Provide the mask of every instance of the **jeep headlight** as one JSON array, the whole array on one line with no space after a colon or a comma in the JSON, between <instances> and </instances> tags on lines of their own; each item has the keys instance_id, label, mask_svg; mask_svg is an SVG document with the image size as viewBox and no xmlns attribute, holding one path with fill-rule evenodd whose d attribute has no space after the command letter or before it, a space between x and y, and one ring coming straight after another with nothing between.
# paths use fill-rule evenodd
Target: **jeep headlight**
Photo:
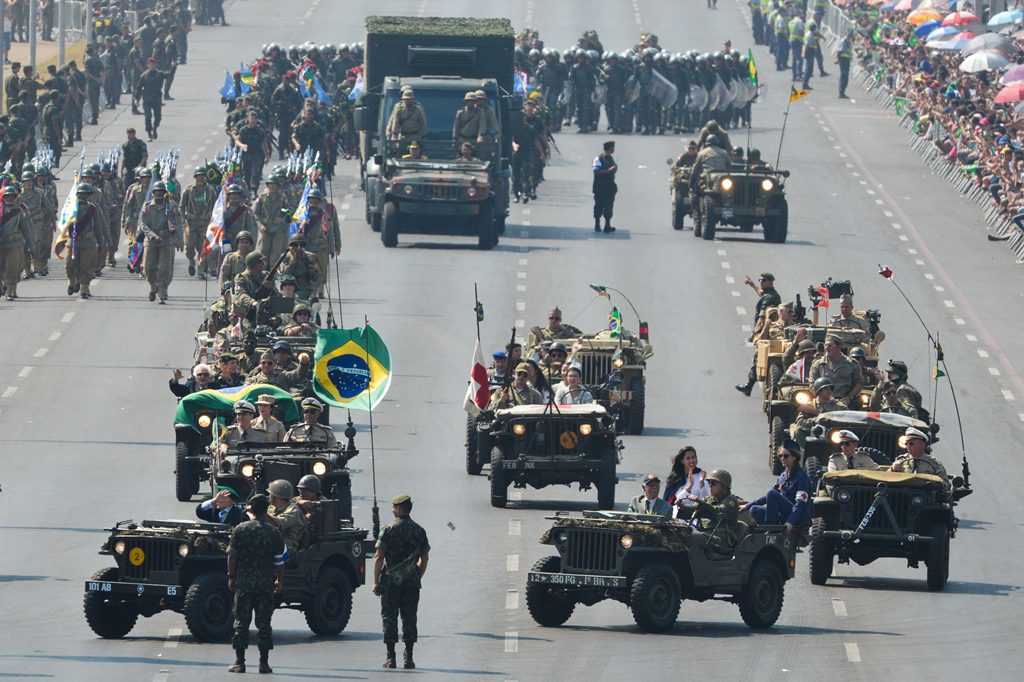
<instances>
[{"instance_id":1,"label":"jeep headlight","mask_svg":"<svg viewBox=\"0 0 1024 682\"><path fill-rule=\"evenodd\" d=\"M841 442L840 430L833 430L829 435L829 441L837 445Z\"/></svg>"},{"instance_id":2,"label":"jeep headlight","mask_svg":"<svg viewBox=\"0 0 1024 682\"><path fill-rule=\"evenodd\" d=\"M211 416L204 414L199 416L197 420L198 425L202 428L207 428L211 425L212 421Z\"/></svg>"},{"instance_id":3,"label":"jeep headlight","mask_svg":"<svg viewBox=\"0 0 1024 682\"><path fill-rule=\"evenodd\" d=\"M564 530L559 532L555 535L555 539L558 544L563 544L567 542L568 538L568 533Z\"/></svg>"},{"instance_id":4,"label":"jeep headlight","mask_svg":"<svg viewBox=\"0 0 1024 682\"><path fill-rule=\"evenodd\" d=\"M807 391L799 391L794 394L793 399L798 405L806 405L812 402L812 398L811 394Z\"/></svg>"},{"instance_id":5,"label":"jeep headlight","mask_svg":"<svg viewBox=\"0 0 1024 682\"><path fill-rule=\"evenodd\" d=\"M852 496L850 491L844 489L839 491L836 496L837 500L841 503L847 503L851 500Z\"/></svg>"},{"instance_id":6,"label":"jeep headlight","mask_svg":"<svg viewBox=\"0 0 1024 682\"><path fill-rule=\"evenodd\" d=\"M907 439L905 435L900 435L897 441L898 447L902 449L907 449Z\"/></svg>"},{"instance_id":7,"label":"jeep headlight","mask_svg":"<svg viewBox=\"0 0 1024 682\"><path fill-rule=\"evenodd\" d=\"M633 539L631 535L625 533L620 539L620 544L622 548L627 550L631 548L633 543Z\"/></svg>"},{"instance_id":8,"label":"jeep headlight","mask_svg":"<svg viewBox=\"0 0 1024 682\"><path fill-rule=\"evenodd\" d=\"M126 547L124 540L118 540L114 546L114 550L116 554L120 555L124 554Z\"/></svg>"},{"instance_id":9,"label":"jeep headlight","mask_svg":"<svg viewBox=\"0 0 1024 682\"><path fill-rule=\"evenodd\" d=\"M623 357L619 357L613 360L612 365L615 369L619 369L623 367L625 363L625 359Z\"/></svg>"},{"instance_id":10,"label":"jeep headlight","mask_svg":"<svg viewBox=\"0 0 1024 682\"><path fill-rule=\"evenodd\" d=\"M762 180L761 185L763 191L768 192L772 191L775 185L772 179L768 178Z\"/></svg>"},{"instance_id":11,"label":"jeep headlight","mask_svg":"<svg viewBox=\"0 0 1024 682\"><path fill-rule=\"evenodd\" d=\"M178 547L178 555L182 558L186 558L190 552L190 548L189 544L185 543L181 543Z\"/></svg>"},{"instance_id":12,"label":"jeep headlight","mask_svg":"<svg viewBox=\"0 0 1024 682\"><path fill-rule=\"evenodd\" d=\"M521 423L517 423L512 426L512 430L515 435L519 436L523 436L526 432L526 425Z\"/></svg>"},{"instance_id":13,"label":"jeep headlight","mask_svg":"<svg viewBox=\"0 0 1024 682\"><path fill-rule=\"evenodd\" d=\"M412 195L414 189L412 185L406 184L401 186L401 191L407 196Z\"/></svg>"},{"instance_id":14,"label":"jeep headlight","mask_svg":"<svg viewBox=\"0 0 1024 682\"><path fill-rule=\"evenodd\" d=\"M910 497L910 504L915 507L919 507L924 505L925 501L924 495L920 494L915 494Z\"/></svg>"},{"instance_id":15,"label":"jeep headlight","mask_svg":"<svg viewBox=\"0 0 1024 682\"><path fill-rule=\"evenodd\" d=\"M734 184L733 180L727 177L721 180L720 186L722 190L728 192L733 188Z\"/></svg>"},{"instance_id":16,"label":"jeep headlight","mask_svg":"<svg viewBox=\"0 0 1024 682\"><path fill-rule=\"evenodd\" d=\"M582 435L587 436L591 434L593 426L589 423L582 423L579 427L579 431Z\"/></svg>"},{"instance_id":17,"label":"jeep headlight","mask_svg":"<svg viewBox=\"0 0 1024 682\"><path fill-rule=\"evenodd\" d=\"M313 464L311 469L313 474L317 476L322 476L327 473L328 467L326 462L322 460L316 460Z\"/></svg>"},{"instance_id":18,"label":"jeep headlight","mask_svg":"<svg viewBox=\"0 0 1024 682\"><path fill-rule=\"evenodd\" d=\"M870 403L870 395L862 394L860 397L860 403L862 407L868 407Z\"/></svg>"},{"instance_id":19,"label":"jeep headlight","mask_svg":"<svg viewBox=\"0 0 1024 682\"><path fill-rule=\"evenodd\" d=\"M240 471L243 477L248 478L252 478L254 474L254 465L251 463L246 463L241 466Z\"/></svg>"},{"instance_id":20,"label":"jeep headlight","mask_svg":"<svg viewBox=\"0 0 1024 682\"><path fill-rule=\"evenodd\" d=\"M477 196L477 189L474 187L471 187L467 188L466 193L469 198L473 198Z\"/></svg>"}]
</instances>

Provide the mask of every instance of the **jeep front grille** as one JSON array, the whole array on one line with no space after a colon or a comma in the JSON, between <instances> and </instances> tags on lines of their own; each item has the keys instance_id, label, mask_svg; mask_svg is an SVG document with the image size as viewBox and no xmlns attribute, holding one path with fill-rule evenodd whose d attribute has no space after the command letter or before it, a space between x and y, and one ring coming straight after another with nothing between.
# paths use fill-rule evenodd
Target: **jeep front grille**
<instances>
[{"instance_id":1,"label":"jeep front grille","mask_svg":"<svg viewBox=\"0 0 1024 682\"><path fill-rule=\"evenodd\" d=\"M873 487L847 488L852 496L849 504L852 511L850 521L852 527L857 527L873 502L877 491ZM909 504L910 494L902 491L897 491L890 488L887 492L888 503L901 527L902 531L907 532L908 528L904 526L909 520ZM884 508L878 507L864 530L868 532L882 532L893 533L894 531Z\"/></svg>"},{"instance_id":2,"label":"jeep front grille","mask_svg":"<svg viewBox=\"0 0 1024 682\"><path fill-rule=\"evenodd\" d=\"M869 428L858 434L860 440L858 445L861 447L868 447L877 449L884 453L892 460L901 453L898 444L898 439L901 433L897 431L889 429L871 429Z\"/></svg>"},{"instance_id":3,"label":"jeep front grille","mask_svg":"<svg viewBox=\"0 0 1024 682\"><path fill-rule=\"evenodd\" d=\"M578 428L581 422L577 419L561 419L555 412L554 416L528 423L526 434L517 438L517 453L536 454L544 456L572 456L577 455L585 439L579 432ZM568 442L575 443L575 447L565 448L562 442L562 436L567 433L573 434L565 438Z\"/></svg>"},{"instance_id":4,"label":"jeep front grille","mask_svg":"<svg viewBox=\"0 0 1024 682\"><path fill-rule=\"evenodd\" d=\"M577 354L577 359L581 360L583 377L581 382L588 387L602 384L611 372L611 367L613 351L607 353L581 354Z\"/></svg>"},{"instance_id":5,"label":"jeep front grille","mask_svg":"<svg viewBox=\"0 0 1024 682\"><path fill-rule=\"evenodd\" d=\"M459 186L453 185L434 184L428 185L425 189L426 196L431 199L440 200L455 200L459 198Z\"/></svg>"},{"instance_id":6,"label":"jeep front grille","mask_svg":"<svg viewBox=\"0 0 1024 682\"><path fill-rule=\"evenodd\" d=\"M760 185L762 178L758 177L731 176L734 183L732 190L728 192L723 192L723 204L727 206L752 207L756 206L761 198L762 192Z\"/></svg>"},{"instance_id":7,"label":"jeep front grille","mask_svg":"<svg viewBox=\"0 0 1024 682\"><path fill-rule=\"evenodd\" d=\"M608 573L617 571L617 556L619 545L617 532L613 532L590 529L569 529L565 550L563 554L564 564L563 571L587 573Z\"/></svg>"},{"instance_id":8,"label":"jeep front grille","mask_svg":"<svg viewBox=\"0 0 1024 682\"><path fill-rule=\"evenodd\" d=\"M125 552L122 558L123 573L126 580L131 581L148 581L152 571L169 571L174 570L177 548L181 541L138 537L125 537ZM141 562L136 566L133 557L141 556ZM133 550L141 550L141 555L137 551L133 556Z\"/></svg>"}]
</instances>

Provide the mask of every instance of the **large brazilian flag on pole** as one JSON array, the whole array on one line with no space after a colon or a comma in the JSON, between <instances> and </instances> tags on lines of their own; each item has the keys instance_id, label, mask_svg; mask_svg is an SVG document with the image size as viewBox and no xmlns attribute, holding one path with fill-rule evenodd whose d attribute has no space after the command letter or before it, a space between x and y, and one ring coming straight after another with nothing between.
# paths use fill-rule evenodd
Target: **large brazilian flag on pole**
<instances>
[{"instance_id":1,"label":"large brazilian flag on pole","mask_svg":"<svg viewBox=\"0 0 1024 682\"><path fill-rule=\"evenodd\" d=\"M318 329L314 361L313 389L318 397L332 406L360 410L373 410L382 400L391 384L391 370L390 355L387 347L374 329L367 324L363 328L334 330Z\"/></svg>"}]
</instances>

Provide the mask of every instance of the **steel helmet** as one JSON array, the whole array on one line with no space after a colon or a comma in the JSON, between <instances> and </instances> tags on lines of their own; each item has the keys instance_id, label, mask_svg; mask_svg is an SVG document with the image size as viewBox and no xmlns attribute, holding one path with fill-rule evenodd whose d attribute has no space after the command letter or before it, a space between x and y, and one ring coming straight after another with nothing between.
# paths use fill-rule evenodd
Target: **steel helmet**
<instances>
[{"instance_id":1,"label":"steel helmet","mask_svg":"<svg viewBox=\"0 0 1024 682\"><path fill-rule=\"evenodd\" d=\"M813 392L816 394L821 390L825 388L834 388L834 384L832 380L827 377L821 377L813 382L812 387Z\"/></svg>"},{"instance_id":2,"label":"steel helmet","mask_svg":"<svg viewBox=\"0 0 1024 682\"><path fill-rule=\"evenodd\" d=\"M711 481L716 481L727 488L731 490L731 475L727 470L721 469L715 469L708 475L706 480Z\"/></svg>"},{"instance_id":3,"label":"steel helmet","mask_svg":"<svg viewBox=\"0 0 1024 682\"><path fill-rule=\"evenodd\" d=\"M898 360L894 360L890 359L888 362L888 371L905 377L908 373L908 368L905 362Z\"/></svg>"},{"instance_id":4,"label":"steel helmet","mask_svg":"<svg viewBox=\"0 0 1024 682\"><path fill-rule=\"evenodd\" d=\"M716 146L716 147L721 145L719 138L713 134L709 134L705 140L705 146L708 147L712 146Z\"/></svg>"},{"instance_id":5,"label":"steel helmet","mask_svg":"<svg viewBox=\"0 0 1024 682\"><path fill-rule=\"evenodd\" d=\"M282 479L278 479L268 484L268 491L272 496L283 499L290 499L294 496L294 492L292 484L288 480Z\"/></svg>"},{"instance_id":6,"label":"steel helmet","mask_svg":"<svg viewBox=\"0 0 1024 682\"><path fill-rule=\"evenodd\" d=\"M863 347L859 346L854 346L849 352L849 357L854 358L866 358L866 353Z\"/></svg>"},{"instance_id":7,"label":"steel helmet","mask_svg":"<svg viewBox=\"0 0 1024 682\"><path fill-rule=\"evenodd\" d=\"M309 490L317 494L320 494L322 489L320 480L315 474L307 474L300 479L297 486L298 490Z\"/></svg>"}]
</instances>

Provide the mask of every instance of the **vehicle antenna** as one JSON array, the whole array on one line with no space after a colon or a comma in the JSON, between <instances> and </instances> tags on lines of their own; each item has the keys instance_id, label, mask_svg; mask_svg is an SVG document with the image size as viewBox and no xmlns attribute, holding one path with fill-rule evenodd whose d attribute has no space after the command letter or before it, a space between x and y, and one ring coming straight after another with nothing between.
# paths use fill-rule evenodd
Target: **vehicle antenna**
<instances>
[{"instance_id":1,"label":"vehicle antenna","mask_svg":"<svg viewBox=\"0 0 1024 682\"><path fill-rule=\"evenodd\" d=\"M368 412L370 447L371 474L373 499L372 512L372 530L374 539L378 539L380 531L380 515L377 497L375 466L375 453L373 419L373 404L371 392L372 382L372 371L370 365L369 350L365 343L368 327L368 318L364 314L364 322L363 333L365 357L369 374L367 378L366 395Z\"/></svg>"}]
</instances>

